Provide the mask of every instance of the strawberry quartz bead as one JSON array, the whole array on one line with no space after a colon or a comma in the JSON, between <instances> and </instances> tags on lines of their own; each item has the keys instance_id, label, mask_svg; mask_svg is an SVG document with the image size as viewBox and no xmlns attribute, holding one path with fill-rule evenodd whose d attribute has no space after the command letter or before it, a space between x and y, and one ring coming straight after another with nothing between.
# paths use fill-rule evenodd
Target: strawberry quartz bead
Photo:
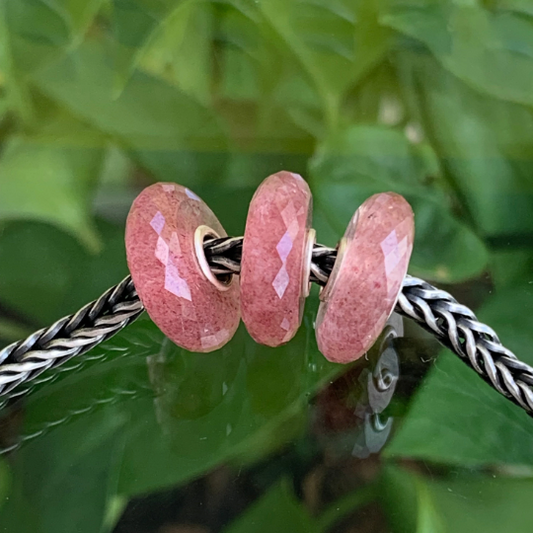
<instances>
[{"instance_id":1,"label":"strawberry quartz bead","mask_svg":"<svg viewBox=\"0 0 533 533\"><path fill-rule=\"evenodd\" d=\"M159 183L146 188L135 200L128 216L126 227L126 249L129 268L138 294L148 313L157 326L177 345L194 352L209 352L220 348L230 340L237 329L240 319L239 286L238 279L234 277L229 286L217 286L208 279L201 267L195 244L195 234L198 228L210 227L213 235L223 236L227 235L214 214L202 200L187 188L173 183ZM204 253L200 243L200 254Z\"/></svg>"},{"instance_id":2,"label":"strawberry quartz bead","mask_svg":"<svg viewBox=\"0 0 533 533\"><path fill-rule=\"evenodd\" d=\"M312 211L312 196L308 186L301 176L283 171L270 176L263 181L254 195L249 209L243 243L241 267L241 308L243 320L249 333L256 342L274 347L288 342L295 334L301 323L304 302L309 290L309 273L314 234L310 227Z\"/></svg>"},{"instance_id":3,"label":"strawberry quartz bead","mask_svg":"<svg viewBox=\"0 0 533 533\"><path fill-rule=\"evenodd\" d=\"M361 357L374 344L396 304L408 266L414 240L414 217L411 207L403 197L394 193L380 193L371 197L360 206L350 222L340 245L333 270L325 287L320 296L321 301L316 322L316 334L319 350L331 362L348 363Z\"/></svg>"}]
</instances>

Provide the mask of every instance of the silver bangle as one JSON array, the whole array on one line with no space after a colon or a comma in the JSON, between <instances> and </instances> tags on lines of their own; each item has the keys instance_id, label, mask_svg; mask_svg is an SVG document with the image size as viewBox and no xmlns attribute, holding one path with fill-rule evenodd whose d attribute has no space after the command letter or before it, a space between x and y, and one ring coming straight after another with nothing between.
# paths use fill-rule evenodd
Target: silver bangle
<instances>
[{"instance_id":1,"label":"silver bangle","mask_svg":"<svg viewBox=\"0 0 533 533\"><path fill-rule=\"evenodd\" d=\"M396 307L396 312L413 320L436 337L438 341L449 349L501 394L533 416L533 368L521 361L509 350L503 346L495 332L488 326L480 322L472 310L456 301L449 293L439 289L420 279L406 275ZM59 320L47 328L43 328L23 340L14 343L0 350L0 396L6 398L26 394L32 388L23 385L30 382L37 383L36 378L46 370L59 366L71 359L86 353L121 330L139 317L144 309L129 275L122 282L106 291L100 298L88 304L76 313ZM213 274L219 276L239 273L242 244L242 238L221 238L204 242L205 255ZM316 244L313 249L310 280L322 286L326 283L336 258L336 250Z\"/></svg>"}]
</instances>

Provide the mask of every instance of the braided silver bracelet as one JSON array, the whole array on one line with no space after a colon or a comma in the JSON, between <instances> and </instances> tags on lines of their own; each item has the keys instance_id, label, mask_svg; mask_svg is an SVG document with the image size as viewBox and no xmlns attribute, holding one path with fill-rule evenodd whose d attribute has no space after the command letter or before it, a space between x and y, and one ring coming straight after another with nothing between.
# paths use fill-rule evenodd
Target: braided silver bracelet
<instances>
[{"instance_id":1,"label":"braided silver bracelet","mask_svg":"<svg viewBox=\"0 0 533 533\"><path fill-rule=\"evenodd\" d=\"M512 352L503 346L495 332L488 326L478 321L473 311L457 302L453 296L420 279L406 275L395 309L397 313L413 320L423 328L434 335L438 341L453 352L491 386L529 414L533 416L533 368L519 360ZM0 396L5 397L22 395L28 391L26 384L34 381L42 372L61 365L72 358L82 355L120 331L139 317L144 309L130 276L106 292L101 297L85 306L76 313L60 319L49 327L40 330L27 337L0 350ZM204 241L204 253L212 273L216 276L239 275L243 238L219 238ZM338 250L315 244L312 251L310 280L324 287L333 269Z\"/></svg>"}]
</instances>

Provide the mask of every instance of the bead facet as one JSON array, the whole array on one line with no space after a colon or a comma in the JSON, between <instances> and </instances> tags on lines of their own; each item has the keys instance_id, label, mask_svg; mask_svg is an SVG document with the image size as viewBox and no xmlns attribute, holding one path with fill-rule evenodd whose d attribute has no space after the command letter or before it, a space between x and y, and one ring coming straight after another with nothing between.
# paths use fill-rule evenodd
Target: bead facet
<instances>
[{"instance_id":1,"label":"bead facet","mask_svg":"<svg viewBox=\"0 0 533 533\"><path fill-rule=\"evenodd\" d=\"M213 230L213 234L223 236L227 235L218 220L206 204L189 189L173 183L159 183L146 188L135 200L128 216L126 227L126 252L132 278L140 298L153 321L177 345L194 352L208 352L218 349L230 340L237 328L240 320L239 283L235 276L230 285L223 290L205 277L195 247L195 233L198 227L205 226Z\"/></svg>"},{"instance_id":2,"label":"bead facet","mask_svg":"<svg viewBox=\"0 0 533 533\"><path fill-rule=\"evenodd\" d=\"M373 196L363 203L354 215L339 246L336 262L328 281L320 296L321 301L316 322L316 333L319 351L331 362L347 363L358 359L374 344L396 304L408 266L414 240L414 217L411 207L403 197L394 193L381 193Z\"/></svg>"},{"instance_id":3,"label":"bead facet","mask_svg":"<svg viewBox=\"0 0 533 533\"><path fill-rule=\"evenodd\" d=\"M312 211L312 196L308 186L301 176L283 170L265 179L256 191L249 208L243 244L241 267L241 304L243 320L251 336L259 343L274 347L288 342L295 334L301 323L304 302L308 292L310 257L309 251L314 241L314 231L310 230Z\"/></svg>"}]
</instances>

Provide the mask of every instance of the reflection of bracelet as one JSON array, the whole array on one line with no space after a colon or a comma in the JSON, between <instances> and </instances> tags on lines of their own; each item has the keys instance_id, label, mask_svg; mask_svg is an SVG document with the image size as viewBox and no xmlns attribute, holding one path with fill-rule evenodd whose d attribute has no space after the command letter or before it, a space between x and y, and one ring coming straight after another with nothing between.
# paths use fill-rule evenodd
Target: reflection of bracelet
<instances>
[{"instance_id":1,"label":"reflection of bracelet","mask_svg":"<svg viewBox=\"0 0 533 533\"><path fill-rule=\"evenodd\" d=\"M352 456L362 459L379 452L387 443L395 420L390 414L385 412L393 398L400 375L399 356L395 339L403 334L403 319L394 313L377 342L367 353L364 367L355 366L339 377L337 382L318 393L315 403L315 412L313 424L313 432L319 439L324 438L324 446L329 448L333 445L334 449L352 448Z\"/></svg>"},{"instance_id":2,"label":"reflection of bracelet","mask_svg":"<svg viewBox=\"0 0 533 533\"><path fill-rule=\"evenodd\" d=\"M394 339L403 336L403 319L394 312L378 340L366 356L367 362L364 367L354 367L350 370L359 372L358 384L350 384L349 395L356 394L357 402L355 406L342 401L340 407L346 410L349 431L343 437L351 448L353 457L364 458L379 452L388 441L393 425L393 417L383 413L393 398L400 375L399 359ZM165 358L159 354L148 357L149 383L134 379L104 388L96 388L92 397L86 401L61 403L53 411L53 418L39 418L26 424L22 433L2 436L0 447L0 456L12 452L37 439L41 439L52 430L107 407L145 398L153 400L157 421L165 431L175 423L175 406L181 399L179 387L176 398L175 381L177 377L165 368ZM83 369L89 357L77 359L77 363L51 369L44 381L49 385L61 374ZM322 418L333 403L336 412L339 407L339 398L325 397L322 408L317 406L317 430L321 431L328 425ZM21 406L12 401L10 409L2 410L8 406L0 403L1 414L9 418ZM13 400L24 393L20 388L3 398ZM23 409L32 409L32 402L42 402L43 396L30 399ZM97 354L98 361L104 362L108 357ZM32 380L32 388L40 382L42 378ZM321 403L320 394L328 394L327 389L318 395L317 404ZM348 374L343 374L339 380L346 378Z\"/></svg>"},{"instance_id":3,"label":"reflection of bracelet","mask_svg":"<svg viewBox=\"0 0 533 533\"><path fill-rule=\"evenodd\" d=\"M459 303L449 294L411 276L406 276L399 280L397 293L393 295L391 309L384 308L381 312L385 321L396 301L395 311L414 320L456 354L488 383L502 394L533 415L533 368L518 360L515 355L503 346L495 332L489 327L479 322L472 311ZM35 378L44 371L86 352L115 334L138 317L144 309L132 280L128 278L74 315L66 317L20 341L0 350L0 396L9 393L19 385ZM220 294L229 293L226 287L233 274L241 274L241 261L243 257L243 239L223 237L224 233L214 215L209 210L209 216L219 226L216 231L197 232L198 228L185 238L190 240L190 259L194 257L194 276L202 275ZM304 300L308 279L325 287L333 272L337 282L343 278L339 276L338 250L314 244L309 229L305 223L299 228L307 232L301 240L300 260L303 284L299 284L298 300ZM161 238L165 220L145 219L154 231L155 257L163 270L163 286L174 298L191 301L192 297L186 276L180 277L177 266L168 259L178 249L185 254L183 243L171 244L176 232L165 241ZM198 209L208 208L191 192L176 185L164 184L150 187L162 187L165 193L175 195L167 208L181 216L192 208L192 222L197 221ZM288 247L278 246L278 260L282 261L281 276L273 287L279 294L287 289L290 277L283 271L296 241L297 227L292 228L293 234ZM159 323L153 315L154 305L161 307L161 301L152 304L146 287L162 273L156 273L144 280L132 269L137 286L150 315L166 334L168 327ZM222 337L215 332L200 339L209 339L209 345L199 345L198 351L209 351L225 343L231 336L232 331L226 330ZM284 321L279 325L293 335L294 323L298 324L299 308L289 315L294 322ZM371 324L371 332L365 338L365 344L375 341L380 332ZM261 230L270 237L275 231L275 225L267 225ZM180 198L180 192L187 194L189 204L175 204ZM133 248L142 248L144 241L135 235ZM359 229L356 215L352 222L356 241ZM247 225L244 241L244 255L249 254L246 250L246 241L250 242ZM172 276L170 287L165 287L164 273ZM171 327L175 329L175 316L170 308ZM270 183L281 174L285 178L286 172L268 178L264 183ZM340 312L340 324L351 315ZM252 331L245 317L245 323L255 339L258 334ZM375 214L364 212L370 222ZM131 270L131 239L128 254ZM288 341L289 337L280 340L277 344ZM203 246L198 247L198 234ZM340 254L346 254L342 244ZM344 355L339 361L348 362ZM396 257L393 267L400 261ZM177 271L169 271L169 265ZM309 263L305 269L306 256ZM261 300L262 292L256 299ZM300 177L290 174L295 179Z\"/></svg>"}]
</instances>

